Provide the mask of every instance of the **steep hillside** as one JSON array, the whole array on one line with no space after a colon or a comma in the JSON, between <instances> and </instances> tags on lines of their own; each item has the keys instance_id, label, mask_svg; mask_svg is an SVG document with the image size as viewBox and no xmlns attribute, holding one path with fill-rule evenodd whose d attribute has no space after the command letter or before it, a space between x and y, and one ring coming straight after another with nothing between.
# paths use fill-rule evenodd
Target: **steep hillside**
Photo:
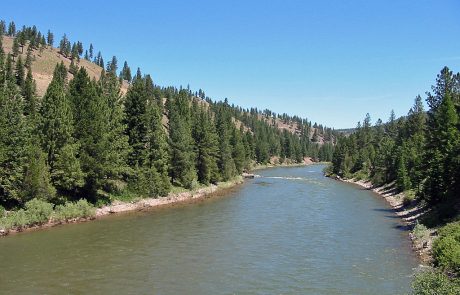
<instances>
[{"instance_id":1,"label":"steep hillside","mask_svg":"<svg viewBox=\"0 0 460 295\"><path fill-rule=\"evenodd\" d=\"M42 50L36 49L32 51L33 56L32 71L37 87L37 95L41 97L45 92L52 79L54 69L57 63L63 62L68 68L71 63L71 59L66 57L59 53L59 49L48 46ZM78 66L85 68L91 78L99 79L101 74L102 68L94 63L82 58L78 63ZM6 53L12 53L12 50L14 37L3 36L3 48ZM22 50L20 48L20 55L23 61L26 59L27 50L30 42L27 43ZM121 88L122 93L126 93L128 86L128 84L125 80ZM70 78L73 78L72 74L70 74Z\"/></svg>"},{"instance_id":2,"label":"steep hillside","mask_svg":"<svg viewBox=\"0 0 460 295\"><path fill-rule=\"evenodd\" d=\"M45 94L46 90L52 79L55 66L62 61L68 69L71 64L71 59L60 53L58 48L47 46L40 49L31 50L33 59L32 66L32 73L37 86L36 93L40 98ZM282 131L285 130L293 134L300 135L301 131L301 124L290 118L289 119L277 117L272 117L261 113L258 116L259 119ZM81 58L77 61L77 66L85 68L91 78L99 79L103 68L91 61ZM331 140L325 139L324 132L321 128L310 127L310 138L312 141L316 131L317 137L316 141L319 145ZM14 37L3 36L3 48L6 54L12 54ZM19 54L24 62L26 58L28 48L31 43L27 41L25 47L21 48ZM239 119L232 118L238 129L243 125L243 129L246 131L250 129L249 127L244 125ZM121 92L123 95L127 92L129 85L128 81L123 80L121 87ZM209 103L204 99L196 98L199 103L206 106ZM163 116L163 124L167 127L168 120L166 115ZM72 79L73 75L69 72L69 78Z\"/></svg>"}]
</instances>

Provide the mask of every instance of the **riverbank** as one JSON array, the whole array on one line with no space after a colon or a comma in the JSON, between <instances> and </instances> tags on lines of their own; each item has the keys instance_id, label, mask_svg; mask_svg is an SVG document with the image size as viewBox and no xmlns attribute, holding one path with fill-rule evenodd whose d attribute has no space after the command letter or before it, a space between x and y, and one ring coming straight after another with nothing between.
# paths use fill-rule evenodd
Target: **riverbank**
<instances>
[{"instance_id":1,"label":"riverbank","mask_svg":"<svg viewBox=\"0 0 460 295\"><path fill-rule=\"evenodd\" d=\"M241 175L232 180L225 182L218 183L217 185L213 184L202 188L176 193L169 193L167 197L151 198L144 198L134 202L126 202L116 201L109 205L96 209L96 218L111 214L134 211L138 211L145 210L150 208L166 206L181 203L193 202L208 198L215 194L225 192L225 190L230 189L244 182L244 179Z\"/></svg>"},{"instance_id":2,"label":"riverbank","mask_svg":"<svg viewBox=\"0 0 460 295\"><path fill-rule=\"evenodd\" d=\"M309 165L320 164L328 164L325 162L315 162L309 158L305 158L303 162L299 163L278 163L275 161L271 161L270 163L257 165L251 168L250 171L254 171L259 170L271 168L282 167L300 167Z\"/></svg>"},{"instance_id":3,"label":"riverbank","mask_svg":"<svg viewBox=\"0 0 460 295\"><path fill-rule=\"evenodd\" d=\"M228 189L230 189L244 182L243 176L238 176L231 180L226 182L221 182L216 185L214 184L208 186L190 190L178 192L171 192L166 197L148 198L143 198L136 201L128 202L124 202L117 200L108 205L98 208L94 208L93 212L84 217L76 217L58 220L52 217L48 217L47 221L40 224L26 224L22 226L18 226L8 229L4 229L0 228L0 237L20 232L33 231L65 224L86 222L112 214L118 214L128 212L146 210L150 208L154 208L183 203L194 202L208 198L218 194L224 193ZM49 212L50 216L55 212Z\"/></svg>"},{"instance_id":4,"label":"riverbank","mask_svg":"<svg viewBox=\"0 0 460 295\"><path fill-rule=\"evenodd\" d=\"M190 190L183 190L179 192L170 192L167 196L163 197L140 198L136 200L128 202L119 200L114 200L111 204L103 206L99 208L93 208L92 214L87 214L83 217L73 216L69 218L60 219L52 218L55 212L51 212L46 221L39 224L24 224L20 226L15 226L6 229L1 227L0 221L0 237L20 232L33 231L65 224L78 223L90 221L95 219L114 214L118 214L176 205L176 204L197 202L211 197L215 195L220 195L226 192L226 190L233 188L244 182L244 176L240 175L231 180L211 185ZM293 167L314 164L312 161L306 161L303 163L288 163L276 164L256 165L250 171L278 167Z\"/></svg>"},{"instance_id":5,"label":"riverbank","mask_svg":"<svg viewBox=\"0 0 460 295\"><path fill-rule=\"evenodd\" d=\"M404 223L404 229L409 230L409 237L411 240L413 249L418 255L421 261L425 264L431 263L433 259L431 252L434 238L436 235L436 230L429 230L419 225L418 220L425 212L424 208L418 204L412 205L413 204L406 205L404 202L405 196L404 192L399 192L394 188L394 184L387 184L380 186L374 186L371 181L351 179L347 179L336 176L332 178L344 182L353 184L372 191L384 199L392 208L394 212Z\"/></svg>"}]
</instances>

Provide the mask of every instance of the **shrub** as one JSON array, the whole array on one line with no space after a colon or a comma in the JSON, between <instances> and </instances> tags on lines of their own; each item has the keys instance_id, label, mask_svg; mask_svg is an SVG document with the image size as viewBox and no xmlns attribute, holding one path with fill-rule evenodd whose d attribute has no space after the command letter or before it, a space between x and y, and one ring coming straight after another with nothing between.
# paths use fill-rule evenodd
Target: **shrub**
<instances>
[{"instance_id":1,"label":"shrub","mask_svg":"<svg viewBox=\"0 0 460 295\"><path fill-rule=\"evenodd\" d=\"M426 226L422 224L417 222L413 230L413 234L418 240L422 240L427 238L429 234L428 230Z\"/></svg>"},{"instance_id":2,"label":"shrub","mask_svg":"<svg viewBox=\"0 0 460 295\"><path fill-rule=\"evenodd\" d=\"M57 206L55 210L54 216L53 218L59 221L66 221L78 218L90 218L95 216L95 208L89 203L83 199L76 202L67 202L66 204Z\"/></svg>"},{"instance_id":3,"label":"shrub","mask_svg":"<svg viewBox=\"0 0 460 295\"><path fill-rule=\"evenodd\" d=\"M439 294L450 295L460 294L460 286L458 280L456 281L452 280L447 276L441 272L436 271L432 270L424 271L417 274L414 279L412 283L413 295L435 295Z\"/></svg>"},{"instance_id":4,"label":"shrub","mask_svg":"<svg viewBox=\"0 0 460 295\"><path fill-rule=\"evenodd\" d=\"M413 191L409 190L408 190L404 192L403 203L404 206L407 206L411 204L415 199L415 193Z\"/></svg>"},{"instance_id":5,"label":"shrub","mask_svg":"<svg viewBox=\"0 0 460 295\"><path fill-rule=\"evenodd\" d=\"M32 225L35 224L42 224L48 222L53 212L53 206L52 204L45 201L40 200L36 199L33 199L25 204L27 219L28 219L28 223Z\"/></svg>"},{"instance_id":6,"label":"shrub","mask_svg":"<svg viewBox=\"0 0 460 295\"><path fill-rule=\"evenodd\" d=\"M451 271L460 274L460 223L452 223L439 230L439 237L435 241L433 245L433 253L435 260L436 265L440 267L441 269Z\"/></svg>"},{"instance_id":7,"label":"shrub","mask_svg":"<svg viewBox=\"0 0 460 295\"><path fill-rule=\"evenodd\" d=\"M452 236L453 237L457 240L460 241L460 222L453 222L455 223L450 223L443 227L439 229L438 233L440 237Z\"/></svg>"},{"instance_id":8,"label":"shrub","mask_svg":"<svg viewBox=\"0 0 460 295\"><path fill-rule=\"evenodd\" d=\"M30 223L29 222L28 217L25 210L21 209L20 210L11 212L6 218L6 222L5 222L7 230L8 229L15 228L21 229Z\"/></svg>"},{"instance_id":9,"label":"shrub","mask_svg":"<svg viewBox=\"0 0 460 295\"><path fill-rule=\"evenodd\" d=\"M6 213L6 211L4 207L0 205L0 218L5 217Z\"/></svg>"}]
</instances>

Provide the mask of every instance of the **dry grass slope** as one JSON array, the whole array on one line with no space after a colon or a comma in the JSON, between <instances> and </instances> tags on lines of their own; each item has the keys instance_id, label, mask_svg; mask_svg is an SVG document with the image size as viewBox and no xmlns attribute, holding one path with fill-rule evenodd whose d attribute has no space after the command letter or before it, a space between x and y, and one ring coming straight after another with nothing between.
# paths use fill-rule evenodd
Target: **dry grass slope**
<instances>
[{"instance_id":1,"label":"dry grass slope","mask_svg":"<svg viewBox=\"0 0 460 295\"><path fill-rule=\"evenodd\" d=\"M59 54L58 49L48 47L41 52L38 50L34 50L33 52L32 73L37 85L37 96L43 96L52 79L53 72L56 65L62 61L68 67L70 66L71 60ZM91 78L99 79L102 69L102 68L95 64L84 59L80 59L79 66L85 68ZM12 53L13 37L4 36L3 41L3 47L6 53ZM28 44L27 46L26 44L20 57L25 61ZM128 86L128 84L124 82L121 89L122 93L126 93ZM70 73L70 79L72 76Z\"/></svg>"}]
</instances>

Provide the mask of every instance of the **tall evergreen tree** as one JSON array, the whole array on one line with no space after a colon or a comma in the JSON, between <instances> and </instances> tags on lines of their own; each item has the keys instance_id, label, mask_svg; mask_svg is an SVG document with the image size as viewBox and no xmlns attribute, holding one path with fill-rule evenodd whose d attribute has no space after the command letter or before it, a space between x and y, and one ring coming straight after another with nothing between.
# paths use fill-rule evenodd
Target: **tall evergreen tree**
<instances>
[{"instance_id":1,"label":"tall evergreen tree","mask_svg":"<svg viewBox=\"0 0 460 295\"><path fill-rule=\"evenodd\" d=\"M196 166L198 181L203 184L216 183L220 178L217 161L219 155L218 144L218 137L213 120L209 114L203 109L201 107L195 115L197 119L193 129L193 136L196 146Z\"/></svg>"},{"instance_id":2,"label":"tall evergreen tree","mask_svg":"<svg viewBox=\"0 0 460 295\"><path fill-rule=\"evenodd\" d=\"M14 22L15 21L13 21L9 23L8 30L8 34L10 37L14 37L16 34L16 26Z\"/></svg>"},{"instance_id":3,"label":"tall evergreen tree","mask_svg":"<svg viewBox=\"0 0 460 295\"><path fill-rule=\"evenodd\" d=\"M16 37L13 41L12 49L12 53L13 59L19 55L19 43L17 38Z\"/></svg>"},{"instance_id":4,"label":"tall evergreen tree","mask_svg":"<svg viewBox=\"0 0 460 295\"><path fill-rule=\"evenodd\" d=\"M91 42L89 49L89 59L92 59L94 55L94 48Z\"/></svg>"},{"instance_id":5,"label":"tall evergreen tree","mask_svg":"<svg viewBox=\"0 0 460 295\"><path fill-rule=\"evenodd\" d=\"M127 133L130 145L132 150L128 158L128 162L131 167L142 167L146 159L145 148L148 140L147 137L147 126L145 118L146 116L147 99L147 94L145 90L145 81L141 78L137 78L129 88L125 98L125 111L126 115L125 119L125 123L127 127Z\"/></svg>"},{"instance_id":6,"label":"tall evergreen tree","mask_svg":"<svg viewBox=\"0 0 460 295\"><path fill-rule=\"evenodd\" d=\"M23 64L21 56L18 56L18 58L16 64L15 72L16 80L17 85L22 89L24 88L25 79L25 75L24 64Z\"/></svg>"},{"instance_id":7,"label":"tall evergreen tree","mask_svg":"<svg viewBox=\"0 0 460 295\"><path fill-rule=\"evenodd\" d=\"M112 176L111 154L114 152L111 145L109 136L110 118L110 113L108 101L98 86L95 81L91 81L85 69L81 67L69 85L71 100L73 105L75 128L75 137L80 145L80 158L82 170L85 174L85 185L84 190L93 200L108 197L104 190Z\"/></svg>"},{"instance_id":8,"label":"tall evergreen tree","mask_svg":"<svg viewBox=\"0 0 460 295\"><path fill-rule=\"evenodd\" d=\"M84 175L81 169L78 150L79 146L73 135L74 131L72 108L71 102L66 92L65 85L65 74L67 71L63 63L56 66L52 80L42 101L42 106L40 111L42 119L40 125L42 146L47 158L47 166L49 164L52 181L56 188L62 193L73 193L84 185Z\"/></svg>"},{"instance_id":9,"label":"tall evergreen tree","mask_svg":"<svg viewBox=\"0 0 460 295\"><path fill-rule=\"evenodd\" d=\"M50 48L51 47L54 45L54 34L49 30L48 29L47 36L47 44Z\"/></svg>"},{"instance_id":10,"label":"tall evergreen tree","mask_svg":"<svg viewBox=\"0 0 460 295\"><path fill-rule=\"evenodd\" d=\"M234 161L232 157L232 148L230 144L231 132L232 123L231 118L227 109L228 104L225 102L222 107L217 110L216 117L216 127L219 137L219 157L218 161L219 169L221 173L222 179L226 181L233 177L236 173L236 169Z\"/></svg>"},{"instance_id":11,"label":"tall evergreen tree","mask_svg":"<svg viewBox=\"0 0 460 295\"><path fill-rule=\"evenodd\" d=\"M24 171L27 161L27 149L29 141L29 136L23 114L23 106L22 99L17 89L15 79L11 72L11 58L9 57L7 63L7 68L5 78L5 82L0 85L1 89L0 94L0 204L15 204L23 202L22 187L22 182L24 178Z\"/></svg>"},{"instance_id":12,"label":"tall evergreen tree","mask_svg":"<svg viewBox=\"0 0 460 295\"><path fill-rule=\"evenodd\" d=\"M22 90L22 94L24 98L25 105L24 114L27 115L34 117L36 116L38 108L37 104L36 95L36 84L33 78L31 69L29 67L23 89Z\"/></svg>"},{"instance_id":13,"label":"tall evergreen tree","mask_svg":"<svg viewBox=\"0 0 460 295\"><path fill-rule=\"evenodd\" d=\"M189 102L188 99L188 92L185 90L181 90L173 99L168 101L167 105L168 107L169 129L171 152L171 172L170 172L173 182L187 188L192 188L197 178L195 167L195 157L193 149L194 142L191 134Z\"/></svg>"}]
</instances>

